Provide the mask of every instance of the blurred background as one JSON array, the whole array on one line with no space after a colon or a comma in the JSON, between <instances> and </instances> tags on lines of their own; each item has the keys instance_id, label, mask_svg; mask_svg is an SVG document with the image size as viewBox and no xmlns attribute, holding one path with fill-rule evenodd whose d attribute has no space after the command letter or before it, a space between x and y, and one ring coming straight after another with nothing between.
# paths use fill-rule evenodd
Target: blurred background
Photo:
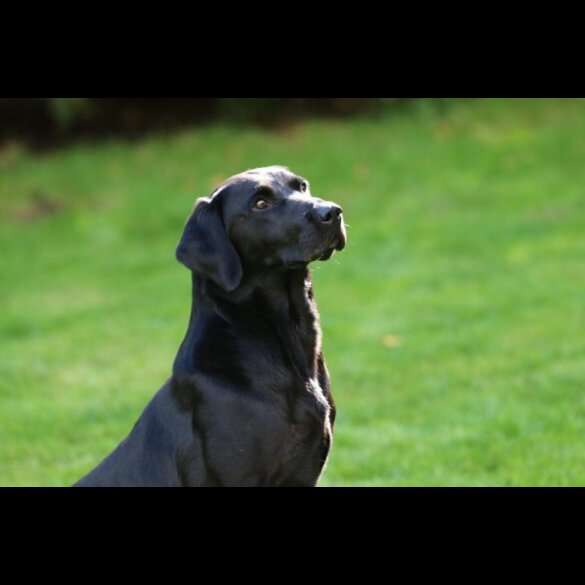
<instances>
[{"instance_id":1,"label":"blurred background","mask_svg":"<svg viewBox=\"0 0 585 585\"><path fill-rule=\"evenodd\" d=\"M334 449L321 484L325 486L569 486L585 484L585 100L575 98L0 98L0 486L66 486L90 470L126 436L151 397L165 383L187 326L190 308L190 276L174 259L175 246L196 198L208 195L221 180L248 168L280 163L311 179L314 195L342 203L350 229L348 250L313 268L325 337L325 349L339 410Z\"/></svg>"}]
</instances>

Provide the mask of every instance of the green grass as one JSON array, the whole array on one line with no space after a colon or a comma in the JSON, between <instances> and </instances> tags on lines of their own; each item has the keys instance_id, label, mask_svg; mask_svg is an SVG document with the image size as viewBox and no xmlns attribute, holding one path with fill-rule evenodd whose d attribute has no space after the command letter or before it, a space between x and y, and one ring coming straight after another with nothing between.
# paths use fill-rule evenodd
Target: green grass
<instances>
[{"instance_id":1,"label":"green grass","mask_svg":"<svg viewBox=\"0 0 585 585\"><path fill-rule=\"evenodd\" d=\"M281 132L215 126L133 144L110 143L33 156L14 147L0 152L0 485L69 485L101 460L128 432L151 396L165 381L187 325L190 295L188 273L174 261L174 247L195 198L209 193L218 181L245 168L280 163L310 177L316 194L342 203L350 229L350 247L332 262L315 266L316 287L325 333L325 347L339 409L335 444L322 486L452 486L585 485L585 102L578 100L510 100L452 101L441 114L425 106L375 120L359 119L349 122L310 121Z\"/></svg>"}]
</instances>

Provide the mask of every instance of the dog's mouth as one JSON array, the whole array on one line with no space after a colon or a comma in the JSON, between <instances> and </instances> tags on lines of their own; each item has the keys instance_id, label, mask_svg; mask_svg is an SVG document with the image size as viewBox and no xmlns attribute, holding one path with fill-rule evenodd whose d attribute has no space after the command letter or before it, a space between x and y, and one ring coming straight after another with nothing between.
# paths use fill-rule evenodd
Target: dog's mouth
<instances>
[{"instance_id":1,"label":"dog's mouth","mask_svg":"<svg viewBox=\"0 0 585 585\"><path fill-rule=\"evenodd\" d=\"M314 247L303 259L288 259L284 262L284 266L288 269L294 269L304 267L313 262L319 261L324 262L330 260L335 253L344 250L347 244L347 236L345 227L342 222L339 230L334 234L323 241L319 245Z\"/></svg>"},{"instance_id":2,"label":"dog's mouth","mask_svg":"<svg viewBox=\"0 0 585 585\"><path fill-rule=\"evenodd\" d=\"M332 243L328 245L325 251L317 260L322 261L326 261L330 260L333 255L336 251L343 251L347 244L347 235L345 226L342 221L340 228L340 231L334 239Z\"/></svg>"},{"instance_id":3,"label":"dog's mouth","mask_svg":"<svg viewBox=\"0 0 585 585\"><path fill-rule=\"evenodd\" d=\"M328 246L324 250L317 253L310 258L309 262L318 261L324 262L330 260L335 253L343 250L347 244L345 240L342 241L340 240Z\"/></svg>"},{"instance_id":4,"label":"dog's mouth","mask_svg":"<svg viewBox=\"0 0 585 585\"><path fill-rule=\"evenodd\" d=\"M324 262L330 260L337 250L342 250L344 246L340 248L338 244L333 245L329 245L325 248L322 247L318 250L308 255L302 260L289 260L284 263L287 269L294 269L304 267L313 262L320 261Z\"/></svg>"},{"instance_id":5,"label":"dog's mouth","mask_svg":"<svg viewBox=\"0 0 585 585\"><path fill-rule=\"evenodd\" d=\"M324 262L330 260L337 250L338 249L334 247L330 247L332 248L327 249L323 255L316 259L319 261Z\"/></svg>"}]
</instances>

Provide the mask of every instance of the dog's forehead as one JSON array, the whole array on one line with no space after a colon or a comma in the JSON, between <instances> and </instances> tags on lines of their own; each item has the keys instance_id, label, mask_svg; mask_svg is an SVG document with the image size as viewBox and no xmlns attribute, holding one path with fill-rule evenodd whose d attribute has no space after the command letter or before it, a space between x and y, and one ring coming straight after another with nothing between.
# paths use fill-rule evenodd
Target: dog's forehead
<instances>
[{"instance_id":1,"label":"dog's forehead","mask_svg":"<svg viewBox=\"0 0 585 585\"><path fill-rule=\"evenodd\" d=\"M284 167L274 166L249 170L234 176L227 180L214 191L213 196L216 197L220 195L230 187L237 187L255 189L263 187L275 188L276 187L285 187L290 186L291 182L299 178L298 176Z\"/></svg>"},{"instance_id":2,"label":"dog's forehead","mask_svg":"<svg viewBox=\"0 0 585 585\"><path fill-rule=\"evenodd\" d=\"M274 166L276 167L268 167L249 170L239 176L240 180L245 181L250 181L257 184L287 184L296 178L296 175L286 168Z\"/></svg>"}]
</instances>

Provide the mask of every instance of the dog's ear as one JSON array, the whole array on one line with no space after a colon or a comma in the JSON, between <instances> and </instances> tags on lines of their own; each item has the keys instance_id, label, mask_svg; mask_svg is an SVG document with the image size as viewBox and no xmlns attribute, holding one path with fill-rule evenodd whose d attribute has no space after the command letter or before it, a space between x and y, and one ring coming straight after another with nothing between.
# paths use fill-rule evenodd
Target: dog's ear
<instances>
[{"instance_id":1,"label":"dog's ear","mask_svg":"<svg viewBox=\"0 0 585 585\"><path fill-rule=\"evenodd\" d=\"M176 255L179 261L195 273L211 280L227 292L232 292L240 285L243 275L242 265L238 254L229 238L222 220L219 202L216 198L205 198L198 201L192 214L187 222L182 238L177 248Z\"/></svg>"}]
</instances>

